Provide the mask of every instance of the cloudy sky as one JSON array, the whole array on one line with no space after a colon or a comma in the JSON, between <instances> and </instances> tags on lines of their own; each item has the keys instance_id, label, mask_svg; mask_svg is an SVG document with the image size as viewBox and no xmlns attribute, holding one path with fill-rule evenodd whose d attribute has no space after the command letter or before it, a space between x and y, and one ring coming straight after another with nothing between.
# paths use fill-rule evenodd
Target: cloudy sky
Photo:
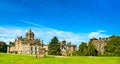
<instances>
[{"instance_id":1,"label":"cloudy sky","mask_svg":"<svg viewBox=\"0 0 120 64\"><path fill-rule=\"evenodd\" d=\"M120 35L119 29L120 21L120 1L118 0L0 0L0 41L4 41L8 43L10 41L14 41L14 40L17 36L21 36L25 37L25 33L31 28L35 34L35 38L39 38L45 41L44 42L45 44L49 43L49 42L53 36L57 36L59 39L60 40L67 40L68 42L70 41L74 44L80 44L80 42L85 41L85 42L89 41L89 38L96 37L96 38L103 37L108 37L113 34Z\"/></svg>"}]
</instances>

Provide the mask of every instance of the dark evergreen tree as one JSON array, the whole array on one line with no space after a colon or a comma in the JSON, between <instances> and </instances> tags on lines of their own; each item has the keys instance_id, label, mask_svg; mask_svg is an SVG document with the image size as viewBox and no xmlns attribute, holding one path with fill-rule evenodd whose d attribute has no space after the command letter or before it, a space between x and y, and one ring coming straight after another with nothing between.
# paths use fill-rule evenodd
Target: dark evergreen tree
<instances>
[{"instance_id":1,"label":"dark evergreen tree","mask_svg":"<svg viewBox=\"0 0 120 64\"><path fill-rule=\"evenodd\" d=\"M55 35L55 38L54 36L52 40L51 38L51 41L48 46L48 54L53 55L60 55L61 53L60 44L58 39Z\"/></svg>"},{"instance_id":2,"label":"dark evergreen tree","mask_svg":"<svg viewBox=\"0 0 120 64\"><path fill-rule=\"evenodd\" d=\"M0 42L0 52L2 52L6 53L7 51L7 46L5 42Z\"/></svg>"}]
</instances>

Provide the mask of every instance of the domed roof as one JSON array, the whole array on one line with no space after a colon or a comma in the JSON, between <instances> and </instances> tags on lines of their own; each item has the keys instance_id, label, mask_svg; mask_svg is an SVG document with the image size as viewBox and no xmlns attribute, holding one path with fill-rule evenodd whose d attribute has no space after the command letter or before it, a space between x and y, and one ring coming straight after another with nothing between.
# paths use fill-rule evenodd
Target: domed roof
<instances>
[{"instance_id":1,"label":"domed roof","mask_svg":"<svg viewBox=\"0 0 120 64\"><path fill-rule=\"evenodd\" d=\"M31 29L25 34L33 34L34 36L34 34Z\"/></svg>"}]
</instances>

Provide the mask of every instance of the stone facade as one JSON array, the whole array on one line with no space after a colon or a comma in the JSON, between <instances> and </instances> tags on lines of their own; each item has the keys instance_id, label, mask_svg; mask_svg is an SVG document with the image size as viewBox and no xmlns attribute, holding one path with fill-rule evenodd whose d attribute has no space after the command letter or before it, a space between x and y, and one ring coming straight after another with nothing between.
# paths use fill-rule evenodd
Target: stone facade
<instances>
[{"instance_id":1,"label":"stone facade","mask_svg":"<svg viewBox=\"0 0 120 64\"><path fill-rule=\"evenodd\" d=\"M92 38L91 40L92 42L95 46L98 52L103 55L105 50L104 49L104 48L107 44L107 40L108 42L109 38L103 38L95 39L97 38Z\"/></svg>"},{"instance_id":2,"label":"stone facade","mask_svg":"<svg viewBox=\"0 0 120 64\"><path fill-rule=\"evenodd\" d=\"M61 43L61 51L62 55L67 56L72 56L72 52L76 51L76 45L71 44L71 42L67 43L64 39Z\"/></svg>"},{"instance_id":3,"label":"stone facade","mask_svg":"<svg viewBox=\"0 0 120 64\"><path fill-rule=\"evenodd\" d=\"M7 48L7 52L10 53L24 54L36 54L40 52L38 51L42 44L41 45L41 40L37 39L34 39L34 34L31 29L26 33L26 37L24 38L23 39L21 35L21 37L17 37L13 43L10 43L8 47Z\"/></svg>"}]
</instances>

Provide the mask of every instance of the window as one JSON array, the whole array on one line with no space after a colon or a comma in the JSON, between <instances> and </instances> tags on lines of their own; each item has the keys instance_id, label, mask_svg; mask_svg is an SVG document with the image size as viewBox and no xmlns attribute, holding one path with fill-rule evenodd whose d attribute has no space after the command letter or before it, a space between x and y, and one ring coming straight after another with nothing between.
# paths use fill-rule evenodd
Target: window
<instances>
[{"instance_id":1,"label":"window","mask_svg":"<svg viewBox=\"0 0 120 64\"><path fill-rule=\"evenodd\" d=\"M35 51L37 51L37 47L35 47Z\"/></svg>"},{"instance_id":2,"label":"window","mask_svg":"<svg viewBox=\"0 0 120 64\"><path fill-rule=\"evenodd\" d=\"M31 52L33 49L33 47L31 47Z\"/></svg>"}]
</instances>

